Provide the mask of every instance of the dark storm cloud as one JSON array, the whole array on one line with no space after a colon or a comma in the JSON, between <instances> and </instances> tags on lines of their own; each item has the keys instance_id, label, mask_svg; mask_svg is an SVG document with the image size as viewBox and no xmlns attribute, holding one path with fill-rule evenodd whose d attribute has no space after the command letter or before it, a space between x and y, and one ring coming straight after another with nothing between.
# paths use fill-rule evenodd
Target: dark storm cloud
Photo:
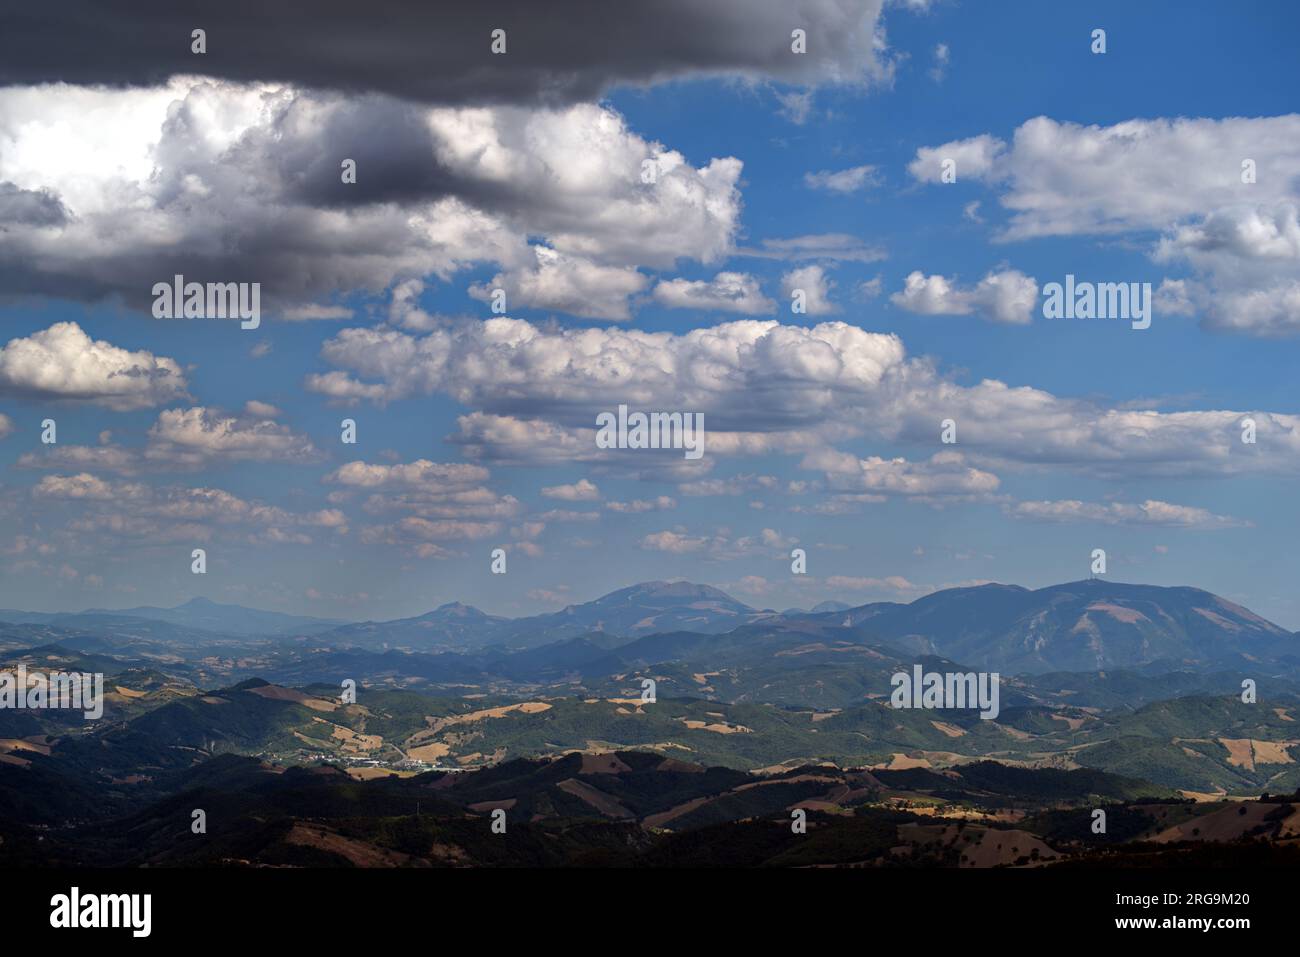
<instances>
[{"instance_id":1,"label":"dark storm cloud","mask_svg":"<svg viewBox=\"0 0 1300 957\"><path fill-rule=\"evenodd\" d=\"M264 157L257 162L274 167L284 186L284 195L305 204L322 207L436 199L456 195L477 207L496 209L507 207L521 210L528 197L517 188L476 179L449 168L438 160L436 142L422 109L405 101L377 95L365 95L337 103L320 120L320 128L296 128L286 122L249 139L244 148L261 150ZM321 149L323 144L334 144L338 153L354 159L364 174L347 188L340 187L340 167L336 153Z\"/></svg>"},{"instance_id":2,"label":"dark storm cloud","mask_svg":"<svg viewBox=\"0 0 1300 957\"><path fill-rule=\"evenodd\" d=\"M399 279L436 277L446 282L471 263L493 263L503 270L501 284L548 304L581 302L586 313L626 318L625 296L641 288L637 265L670 266L682 257L712 262L730 250L739 219L741 162L723 156L697 168L681 155L637 136L614 110L585 102L556 110L517 106L432 108L382 94L352 95L189 76L151 89L49 86L0 90L0 298L42 296L95 300L117 295L131 308L149 307L155 283L180 275L197 281L262 283L263 303L288 319L338 318L338 309L320 312L320 297L363 290L377 294ZM646 160L658 164L660 188L648 189L639 176ZM342 182L343 157L357 160L356 184Z\"/></svg>"},{"instance_id":3,"label":"dark storm cloud","mask_svg":"<svg viewBox=\"0 0 1300 957\"><path fill-rule=\"evenodd\" d=\"M203 280L262 282L265 306L292 307L355 290L381 291L400 278L436 276L444 282L469 263L496 263L507 280L552 303L578 296L605 302L610 290L636 287L635 266L668 267L683 257L712 262L731 249L739 215L739 160L721 156L700 167L627 129L616 113L588 104L611 86L710 76L813 83L865 83L888 75L876 57L880 0L512 0L458 4L287 0L196 4L175 0L55 0L0 12L0 259L0 296L119 297L134 309L150 305L153 284L178 274ZM657 161L664 189L645 190L640 176L645 160ZM356 183L342 184L339 165L345 156L358 164ZM491 32L506 29L508 53L490 53ZM808 54L792 54L790 33L806 30ZM529 242L545 243L561 253L541 264ZM206 30L207 53L189 52L194 28ZM72 86L23 89L55 81Z\"/></svg>"},{"instance_id":4,"label":"dark storm cloud","mask_svg":"<svg viewBox=\"0 0 1300 957\"><path fill-rule=\"evenodd\" d=\"M29 190L23 189L10 182L0 182L0 230L8 223L36 226L59 226L67 220L67 211L58 197L45 190Z\"/></svg>"},{"instance_id":5,"label":"dark storm cloud","mask_svg":"<svg viewBox=\"0 0 1300 957\"><path fill-rule=\"evenodd\" d=\"M155 85L174 75L199 73L240 81L274 81L353 92L378 92L429 103L564 103L594 99L610 86L706 75L760 76L798 84L866 81L881 74L872 42L881 0L505 0L456 4L391 0L228 0L218 3L186 3L175 0L54 0L29 4L0 18L0 84L23 85L47 82L125 86ZM496 27L507 30L508 52L504 57L490 54L490 34ZM196 27L207 31L207 54L192 54L190 35ZM791 30L807 31L807 54L791 53Z\"/></svg>"}]
</instances>

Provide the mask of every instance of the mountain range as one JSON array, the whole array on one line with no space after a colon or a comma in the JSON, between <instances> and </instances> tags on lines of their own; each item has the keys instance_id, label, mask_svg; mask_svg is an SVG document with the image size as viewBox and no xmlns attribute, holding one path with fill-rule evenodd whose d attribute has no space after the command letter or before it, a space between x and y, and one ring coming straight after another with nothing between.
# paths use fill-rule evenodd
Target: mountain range
<instances>
[{"instance_id":1,"label":"mountain range","mask_svg":"<svg viewBox=\"0 0 1300 957\"><path fill-rule=\"evenodd\" d=\"M363 647L405 647L417 650L472 650L494 645L513 648L529 648L598 631L632 638L666 631L689 631L701 634L717 634L762 618L777 617L775 612L757 610L710 586L689 583L654 581L623 588L586 603L570 605L557 612L515 619L490 616L471 606L451 602L417 618L345 625L321 635L332 642Z\"/></svg>"},{"instance_id":2,"label":"mountain range","mask_svg":"<svg viewBox=\"0 0 1300 957\"><path fill-rule=\"evenodd\" d=\"M0 610L0 623L27 627L31 645L88 633L191 642L232 638L303 639L323 648L378 651L482 653L530 651L582 638L588 655L615 650L627 661L661 661L692 652L723 653L784 637L787 643L829 639L855 645L884 645L908 655L937 655L981 669L1009 673L1076 672L1115 668L1292 670L1300 666L1297 636L1230 601L1198 588L1127 584L1091 579L1036 589L997 584L940 590L909 603L883 602L811 612L756 609L711 586L680 582L644 582L553 613L511 619L453 601L415 618L353 623L265 611L195 599L173 608L93 609L78 613L37 613ZM569 644L562 653L572 657L580 648Z\"/></svg>"},{"instance_id":3,"label":"mountain range","mask_svg":"<svg viewBox=\"0 0 1300 957\"><path fill-rule=\"evenodd\" d=\"M754 863L993 866L1090 859L1104 851L1087 837L1087 808L1108 805L1122 853L1162 861L1211 835L1238 854L1292 853L1300 844L1300 799L1269 800L1300 789L1300 662L1296 635L1207 590L1088 580L1035 589L995 584L942 590L914 601L775 610L754 608L709 585L645 582L552 613L511 619L453 601L418 617L362 623L289 615L196 599L180 605L54 614L0 611L0 668L104 674L104 718L90 722L71 710L0 709L0 860L101 864L494 865L534 855L537 863L611 862L651 866L720 857ZM891 706L892 675L917 667L943 673L991 670L1001 674L999 713L986 720L973 709L901 710ZM178 808L203 807L214 817L213 839L173 841ZM498 808L528 844L507 854L483 836L482 821ZM808 809L815 841L789 841L790 809ZM1241 695L1248 678L1258 699Z\"/></svg>"},{"instance_id":4,"label":"mountain range","mask_svg":"<svg viewBox=\"0 0 1300 957\"><path fill-rule=\"evenodd\" d=\"M182 628L229 636L242 636L291 634L309 634L334 628L345 623L341 620L294 615L214 602L205 598L197 597L172 608L145 606L122 609L89 609L79 612L29 612L0 608L0 623L53 625L75 629L92 630L98 627L120 625L125 621L142 621L159 622Z\"/></svg>"}]
</instances>

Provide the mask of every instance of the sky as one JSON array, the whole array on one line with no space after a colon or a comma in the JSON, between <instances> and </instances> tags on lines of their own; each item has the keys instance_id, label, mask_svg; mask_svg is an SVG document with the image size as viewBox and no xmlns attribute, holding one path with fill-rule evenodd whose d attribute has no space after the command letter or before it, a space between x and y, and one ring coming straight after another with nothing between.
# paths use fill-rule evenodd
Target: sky
<instances>
[{"instance_id":1,"label":"sky","mask_svg":"<svg viewBox=\"0 0 1300 957\"><path fill-rule=\"evenodd\" d=\"M1102 548L1109 580L1202 587L1300 630L1294 583L1300 417L1295 388L1300 332L1300 124L1293 45L1300 14L1291 4L876 2L562 3L564 16L521 2L403 9L385 0L358 11L331 1L302 10L225 4L195 15L150 2L126 16L76 2L0 26L0 606L46 611L176 604L195 596L320 617L389 620L460 600L506 616L554 610L642 580L685 579L714 585L759 608L912 600L940 588L994 581L1037 587L1088 577ZM187 281L259 283L260 326L219 318L155 318L153 286L181 273ZM598 447L596 418L617 409L703 414L706 452ZM1150 328L1121 319L1045 318L1044 286L1078 282L1151 284ZM192 573L193 549L206 551L206 574Z\"/></svg>"}]
</instances>

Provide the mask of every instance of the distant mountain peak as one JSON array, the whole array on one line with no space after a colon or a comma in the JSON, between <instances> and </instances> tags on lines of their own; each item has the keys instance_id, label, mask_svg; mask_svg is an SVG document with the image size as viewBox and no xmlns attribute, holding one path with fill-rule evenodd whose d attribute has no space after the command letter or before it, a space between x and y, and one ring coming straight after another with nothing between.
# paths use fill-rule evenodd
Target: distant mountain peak
<instances>
[{"instance_id":1,"label":"distant mountain peak","mask_svg":"<svg viewBox=\"0 0 1300 957\"><path fill-rule=\"evenodd\" d=\"M843 612L844 623L879 641L916 653L937 653L962 662L1024 671L1075 671L1141 666L1165 659L1233 667L1265 657L1296 654L1294 636L1251 611L1194 587L1132 584L1101 578L1089 578L1031 590L1016 586L993 584L936 591L905 605L867 604Z\"/></svg>"},{"instance_id":2,"label":"distant mountain peak","mask_svg":"<svg viewBox=\"0 0 1300 957\"><path fill-rule=\"evenodd\" d=\"M814 605L810 611L811 613L816 614L828 612L835 612L848 610L852 606L845 602L832 600L827 600Z\"/></svg>"},{"instance_id":3,"label":"distant mountain peak","mask_svg":"<svg viewBox=\"0 0 1300 957\"><path fill-rule=\"evenodd\" d=\"M635 584L615 591L595 600L599 602L622 597L687 598L714 600L743 605L727 593L713 586L681 580L673 581L656 580Z\"/></svg>"},{"instance_id":4,"label":"distant mountain peak","mask_svg":"<svg viewBox=\"0 0 1300 957\"><path fill-rule=\"evenodd\" d=\"M429 618L434 616L443 617L489 618L491 616L474 606L458 601L452 601L439 606L423 617Z\"/></svg>"},{"instance_id":5,"label":"distant mountain peak","mask_svg":"<svg viewBox=\"0 0 1300 957\"><path fill-rule=\"evenodd\" d=\"M630 585L586 602L571 604L559 611L520 618L497 617L460 602L449 602L420 617L345 625L329 633L338 640L367 647L414 648L422 650L482 648L498 644L513 648L531 648L592 633L629 637L677 631L717 635L771 614L759 612L715 587L684 581L657 580Z\"/></svg>"}]
</instances>

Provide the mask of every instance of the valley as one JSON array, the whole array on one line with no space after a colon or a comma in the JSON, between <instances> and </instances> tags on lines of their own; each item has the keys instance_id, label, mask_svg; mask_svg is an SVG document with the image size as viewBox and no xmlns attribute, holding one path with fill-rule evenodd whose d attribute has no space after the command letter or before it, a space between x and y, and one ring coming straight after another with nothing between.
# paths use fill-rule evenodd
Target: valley
<instances>
[{"instance_id":1,"label":"valley","mask_svg":"<svg viewBox=\"0 0 1300 957\"><path fill-rule=\"evenodd\" d=\"M1137 853L1192 839L1174 825L1208 815L1205 830L1229 844L1261 835L1285 849L1296 839L1284 796L1300 791L1300 671L1283 630L1207 593L1090 581L1033 592L996 585L936 594L909 605L775 612L750 608L705 585L647 583L541 619L503 620L463 606L442 606L417 627L409 620L361 625L297 619L195 601L179 608L18 617L0 626L0 666L105 675L104 716L95 722L69 712L0 710L0 804L6 834L0 853L13 857L36 835L55 847L132 818L151 819L198 790L240 807L292 781L302 803L273 842L251 855L363 858L370 863L492 863L456 840L437 861L387 844L369 832L391 818L479 815L500 807L527 828L551 828L640 829L649 860L675 846L667 835L726 825L785 860L765 832L798 807L813 816L810 845L867 828L889 847L878 863L1039 864L1101 851L1072 837L1084 811L1105 805ZM891 703L891 676L913 672L968 673L975 662L1004 669L996 714L973 707L901 710ZM1045 670L1046 665L1075 659L1080 641L1107 666L1090 670ZM341 801L363 814L341 831L326 811ZM229 824L246 837L254 812L244 806ZM1024 854L997 849L1002 831L1025 844ZM1243 808L1242 820L1222 828L1213 815ZM863 863L845 860L828 849L813 855L819 863ZM357 682L355 702L341 694L345 680ZM1254 702L1240 691L1247 679L1258 688Z\"/></svg>"}]
</instances>

